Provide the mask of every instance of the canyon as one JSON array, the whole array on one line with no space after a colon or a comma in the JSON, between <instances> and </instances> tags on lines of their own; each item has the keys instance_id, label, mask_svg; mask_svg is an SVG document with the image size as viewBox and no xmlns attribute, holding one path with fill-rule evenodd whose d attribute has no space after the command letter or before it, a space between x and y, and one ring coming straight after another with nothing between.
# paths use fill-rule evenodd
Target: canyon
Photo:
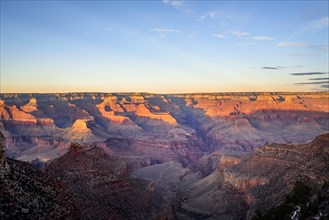
<instances>
[{"instance_id":1,"label":"canyon","mask_svg":"<svg viewBox=\"0 0 329 220\"><path fill-rule=\"evenodd\" d=\"M317 187L329 181L329 153L328 149L329 115L329 92L315 92L313 93L235 93L179 94L118 93L17 94L0 94L0 129L5 135L5 152L1 152L1 164L11 161L18 163L32 164L44 173L48 181L60 181L60 190L69 197L81 219L101 219L107 212L107 218L120 219L251 219L257 209L265 211L280 203L292 189L294 182L301 180Z\"/></svg>"},{"instance_id":2,"label":"canyon","mask_svg":"<svg viewBox=\"0 0 329 220\"><path fill-rule=\"evenodd\" d=\"M0 94L0 127L6 137L7 148L6 152L7 156L21 160L46 162L64 154L72 142L79 143L94 143L117 155L125 157L140 156L144 158L144 163L148 164L157 161L178 160L181 164L195 162L203 155L215 152L233 153L240 154L251 152L256 148L267 143L303 143L311 140L316 136L329 130L329 93L237 93L164 95L136 93L127 94L81 93L55 94Z\"/></svg>"}]
</instances>

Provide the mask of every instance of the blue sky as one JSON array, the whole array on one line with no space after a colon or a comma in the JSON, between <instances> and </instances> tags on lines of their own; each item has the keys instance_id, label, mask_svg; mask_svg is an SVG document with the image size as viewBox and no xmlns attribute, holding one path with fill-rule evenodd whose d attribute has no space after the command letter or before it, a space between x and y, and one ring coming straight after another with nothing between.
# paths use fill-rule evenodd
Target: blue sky
<instances>
[{"instance_id":1,"label":"blue sky","mask_svg":"<svg viewBox=\"0 0 329 220\"><path fill-rule=\"evenodd\" d=\"M147 92L162 93L248 91L309 91L328 90L328 23L328 1L177 1L165 0L163 1L1 1L1 92Z\"/></svg>"}]
</instances>

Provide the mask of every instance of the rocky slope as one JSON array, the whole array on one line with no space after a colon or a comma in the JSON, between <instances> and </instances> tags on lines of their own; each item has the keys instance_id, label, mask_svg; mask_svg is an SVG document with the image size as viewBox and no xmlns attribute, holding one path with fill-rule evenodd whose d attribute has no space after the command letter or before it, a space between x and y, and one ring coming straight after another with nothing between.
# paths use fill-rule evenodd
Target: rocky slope
<instances>
[{"instance_id":1,"label":"rocky slope","mask_svg":"<svg viewBox=\"0 0 329 220\"><path fill-rule=\"evenodd\" d=\"M319 136L311 142L306 144L293 145L279 144L271 144L258 149L248 157L237 164L224 168L222 172L222 180L219 186L228 191L242 193L245 201L248 207L248 219L252 216L256 209L263 211L267 211L271 207L279 204L283 202L288 193L291 192L296 181L301 181L315 187L319 187L329 180L329 133Z\"/></svg>"},{"instance_id":2,"label":"rocky slope","mask_svg":"<svg viewBox=\"0 0 329 220\"><path fill-rule=\"evenodd\" d=\"M68 192L73 194L73 198L78 210L81 214L81 219L149 219L164 215L161 205L161 198L154 192L149 189L147 184L143 181L134 179L130 179L127 175L126 164L122 159L110 156L104 152L104 150L91 144L87 145L72 144L69 151L61 157L54 160L47 169L46 173L60 181Z\"/></svg>"},{"instance_id":3,"label":"rocky slope","mask_svg":"<svg viewBox=\"0 0 329 220\"><path fill-rule=\"evenodd\" d=\"M6 158L3 153L5 148L4 143L4 139L2 134L0 131L0 219L78 219L79 217L71 198L70 194L65 193L60 183L42 173L37 170L29 163Z\"/></svg>"}]
</instances>

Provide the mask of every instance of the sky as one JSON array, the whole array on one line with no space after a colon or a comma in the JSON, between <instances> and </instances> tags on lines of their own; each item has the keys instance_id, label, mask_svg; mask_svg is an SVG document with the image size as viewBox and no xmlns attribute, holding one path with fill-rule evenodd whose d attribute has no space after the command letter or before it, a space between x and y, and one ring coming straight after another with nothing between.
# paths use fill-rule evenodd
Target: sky
<instances>
[{"instance_id":1,"label":"sky","mask_svg":"<svg viewBox=\"0 0 329 220\"><path fill-rule=\"evenodd\" d=\"M329 1L174 1L170 0L156 1L1 1L1 74L0 93L98 92L135 92L168 93L224 92L301 91L329 91L329 62L328 51Z\"/></svg>"}]
</instances>

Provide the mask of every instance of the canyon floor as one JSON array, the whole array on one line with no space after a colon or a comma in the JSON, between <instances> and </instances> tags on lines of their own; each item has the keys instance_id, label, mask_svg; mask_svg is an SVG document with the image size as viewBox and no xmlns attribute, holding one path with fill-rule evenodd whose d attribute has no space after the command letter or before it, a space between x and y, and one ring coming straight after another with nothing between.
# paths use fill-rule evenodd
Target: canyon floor
<instances>
[{"instance_id":1,"label":"canyon floor","mask_svg":"<svg viewBox=\"0 0 329 220\"><path fill-rule=\"evenodd\" d=\"M67 219L72 219L72 212L79 219L251 219L257 209L264 212L281 203L291 190L298 179L316 188L329 181L329 124L329 92L319 92L317 93L227 93L205 94L180 94L174 95L139 93L112 94L96 93L42 94L0 94L0 128L5 138L4 148L7 159L2 154L3 177L8 179L8 167L25 167L17 164L33 164L37 169L32 179L44 177L51 186L62 195L56 203L61 204L61 199L67 196L70 206L62 205L60 210L70 210L70 214L54 213ZM16 216L33 217L28 207L22 207L19 212L23 210L29 212ZM1 183L6 184L7 194L12 186L4 179ZM0 216L5 216L1 209Z\"/></svg>"}]
</instances>

